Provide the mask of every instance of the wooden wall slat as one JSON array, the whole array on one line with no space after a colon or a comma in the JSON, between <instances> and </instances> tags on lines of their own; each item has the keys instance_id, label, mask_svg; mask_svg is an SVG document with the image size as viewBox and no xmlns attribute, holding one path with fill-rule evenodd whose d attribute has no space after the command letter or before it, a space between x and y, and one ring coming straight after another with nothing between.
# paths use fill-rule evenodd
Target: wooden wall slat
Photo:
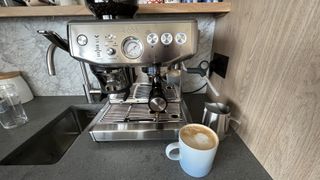
<instances>
[{"instance_id":1,"label":"wooden wall slat","mask_svg":"<svg viewBox=\"0 0 320 180\"><path fill-rule=\"evenodd\" d=\"M225 16L217 19L214 38L213 51L230 56L230 61L226 79L222 79L216 75L212 78L212 82L219 87L219 91L223 93L223 97L213 99L230 103L235 116L239 117L243 123L238 132L241 137L262 164L274 179L320 179L320 42L320 1L316 0L303 1L277 0L262 1L238 0L231 0L231 12Z\"/></svg>"}]
</instances>

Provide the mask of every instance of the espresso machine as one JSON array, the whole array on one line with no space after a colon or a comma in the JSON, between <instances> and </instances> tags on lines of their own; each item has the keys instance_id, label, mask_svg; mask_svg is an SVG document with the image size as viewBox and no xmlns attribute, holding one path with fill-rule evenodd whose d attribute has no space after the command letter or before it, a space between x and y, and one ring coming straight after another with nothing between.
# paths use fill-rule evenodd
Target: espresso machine
<instances>
[{"instance_id":1,"label":"espresso machine","mask_svg":"<svg viewBox=\"0 0 320 180\"><path fill-rule=\"evenodd\" d=\"M72 57L82 63L88 63L92 72L99 82L101 90L101 99L106 98L107 100L103 107L92 121L89 131L93 141L99 142L108 141L149 140L176 139L180 128L192 120L181 95L181 63L192 56L197 52L198 36L198 28L196 20L185 19L181 20L167 19L122 19L120 15L133 16L138 7L131 1L112 1L96 2L88 0L87 6L99 20L70 21L67 27L69 52ZM105 7L109 3L114 7L109 9ZM121 8L130 10L122 13ZM86 93L90 93L89 86Z\"/></svg>"},{"instance_id":2,"label":"espresso machine","mask_svg":"<svg viewBox=\"0 0 320 180\"><path fill-rule=\"evenodd\" d=\"M179 129L188 122L188 115L181 96L181 71L179 67L179 63L184 60L189 58L197 52L198 33L197 22L193 20L147 20L119 20L97 21L72 21L68 23L68 35L70 51L70 55L76 59L89 63L92 71L99 81L102 93L108 95L108 101L95 118L89 131L91 136L94 141L141 140L172 139L177 138Z\"/></svg>"}]
</instances>

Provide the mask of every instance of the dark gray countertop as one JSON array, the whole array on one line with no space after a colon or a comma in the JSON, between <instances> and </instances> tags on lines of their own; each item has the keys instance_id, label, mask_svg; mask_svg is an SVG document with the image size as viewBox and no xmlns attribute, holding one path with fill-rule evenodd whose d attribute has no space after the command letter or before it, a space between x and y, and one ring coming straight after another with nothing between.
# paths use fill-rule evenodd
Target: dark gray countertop
<instances>
[{"instance_id":1,"label":"dark gray countertop","mask_svg":"<svg viewBox=\"0 0 320 180\"><path fill-rule=\"evenodd\" d=\"M75 179L173 179L193 179L184 173L180 167L178 162L169 160L166 156L164 151L166 146L170 141L118 142L96 143L91 140L88 133L85 130L75 141L59 162L52 165L7 166L0 166L0 175L1 179L30 179L34 180L41 179L66 179L70 180ZM0 129L0 159L2 159L47 124L71 105L86 103L83 97L36 97L34 101L24 104L25 109L30 120L29 123L21 127L11 130ZM235 134L220 143L214 163L213 169L209 175L203 179L272 179L255 158L238 136ZM202 115L203 103L206 97L202 95L185 96L187 104L190 108L193 119L200 120Z\"/></svg>"}]
</instances>

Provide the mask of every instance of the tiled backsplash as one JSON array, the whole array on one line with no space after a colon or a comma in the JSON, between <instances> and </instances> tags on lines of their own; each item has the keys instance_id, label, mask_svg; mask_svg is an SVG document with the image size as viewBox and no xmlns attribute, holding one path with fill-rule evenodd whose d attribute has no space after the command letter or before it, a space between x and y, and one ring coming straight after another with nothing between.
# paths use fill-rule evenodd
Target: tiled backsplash
<instances>
[{"instance_id":1,"label":"tiled backsplash","mask_svg":"<svg viewBox=\"0 0 320 180\"><path fill-rule=\"evenodd\" d=\"M47 49L50 43L47 39L35 32L40 29L55 31L66 39L66 26L68 21L74 19L94 19L91 17L61 17L57 18L49 17L43 17L41 18L4 18L0 19L0 71L3 72L19 70L23 72L23 76L33 91L34 95L43 96L70 95L80 95L84 94L82 85L83 81L79 63L68 55L70 54L58 49L55 54L56 76L48 76L45 59ZM195 18L198 20L200 32L200 39L198 49L198 53L192 59L185 62L187 67L197 66L200 60L210 60L211 56L211 51L215 21L212 15L192 15L187 18ZM183 74L184 87L184 91L191 91L202 86L205 82L196 75ZM93 83L97 86L95 78L91 76ZM176 16L167 16L171 18ZM158 18L154 16L151 18Z\"/></svg>"}]
</instances>

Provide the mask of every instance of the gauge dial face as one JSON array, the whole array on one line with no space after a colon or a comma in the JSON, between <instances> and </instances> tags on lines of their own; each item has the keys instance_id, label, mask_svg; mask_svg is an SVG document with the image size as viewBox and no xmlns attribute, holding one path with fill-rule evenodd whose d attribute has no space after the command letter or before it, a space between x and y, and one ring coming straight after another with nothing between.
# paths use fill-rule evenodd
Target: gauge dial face
<instances>
[{"instance_id":1,"label":"gauge dial face","mask_svg":"<svg viewBox=\"0 0 320 180\"><path fill-rule=\"evenodd\" d=\"M122 46L122 50L124 54L127 58L134 59L136 59L140 57L143 53L143 46L141 42L137 38L133 37L128 37L123 41Z\"/></svg>"}]
</instances>

